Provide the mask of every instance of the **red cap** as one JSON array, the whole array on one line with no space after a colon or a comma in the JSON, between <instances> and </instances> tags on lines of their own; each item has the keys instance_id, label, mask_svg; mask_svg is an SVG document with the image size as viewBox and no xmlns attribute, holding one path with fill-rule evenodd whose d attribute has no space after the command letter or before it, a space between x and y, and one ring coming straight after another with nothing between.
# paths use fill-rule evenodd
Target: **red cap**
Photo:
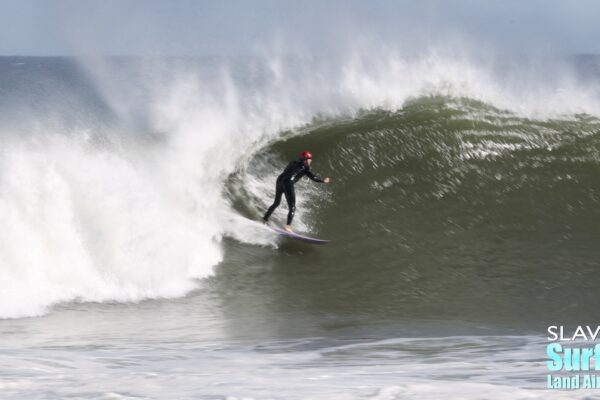
<instances>
[{"instance_id":1,"label":"red cap","mask_svg":"<svg viewBox=\"0 0 600 400\"><path fill-rule=\"evenodd\" d=\"M312 159L312 154L308 151L304 151L299 154L300 161L301 160Z\"/></svg>"}]
</instances>

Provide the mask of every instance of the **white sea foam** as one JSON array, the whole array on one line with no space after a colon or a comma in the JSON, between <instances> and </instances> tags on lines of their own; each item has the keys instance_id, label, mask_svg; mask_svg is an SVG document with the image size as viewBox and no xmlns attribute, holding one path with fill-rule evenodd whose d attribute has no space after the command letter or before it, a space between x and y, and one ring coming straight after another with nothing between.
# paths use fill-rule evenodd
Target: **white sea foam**
<instances>
[{"instance_id":1,"label":"white sea foam","mask_svg":"<svg viewBox=\"0 0 600 400\"><path fill-rule=\"evenodd\" d=\"M193 342L172 341L173 337L163 337L159 348L141 338L136 338L135 343L121 342L115 345L111 336L95 338L105 346L74 346L62 345L9 349L4 358L6 373L0 379L4 399L21 399L26 394L42 397L75 398L119 398L193 399L205 397L236 399L370 399L385 400L408 399L588 399L597 398L596 389L558 391L546 389L547 368L541 357L545 352L545 339L527 336L498 337L396 338L359 344L321 348L306 347L310 340L291 339L261 342L258 346L229 341L221 336L216 342L201 342L192 334ZM65 378L74 384L65 385Z\"/></svg>"}]
</instances>

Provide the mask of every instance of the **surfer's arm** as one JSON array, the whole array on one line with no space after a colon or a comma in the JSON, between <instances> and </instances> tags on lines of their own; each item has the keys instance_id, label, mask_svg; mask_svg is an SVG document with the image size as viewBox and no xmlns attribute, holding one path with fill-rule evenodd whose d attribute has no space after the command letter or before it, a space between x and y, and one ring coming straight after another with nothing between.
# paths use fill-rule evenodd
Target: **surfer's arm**
<instances>
[{"instance_id":1,"label":"surfer's arm","mask_svg":"<svg viewBox=\"0 0 600 400\"><path fill-rule=\"evenodd\" d=\"M308 170L304 172L310 179L316 182L323 183L324 181L321 177L312 173L312 171Z\"/></svg>"},{"instance_id":2,"label":"surfer's arm","mask_svg":"<svg viewBox=\"0 0 600 400\"><path fill-rule=\"evenodd\" d=\"M300 173L299 173L292 179L294 184L295 183L298 182L305 174L306 173L302 172Z\"/></svg>"}]
</instances>

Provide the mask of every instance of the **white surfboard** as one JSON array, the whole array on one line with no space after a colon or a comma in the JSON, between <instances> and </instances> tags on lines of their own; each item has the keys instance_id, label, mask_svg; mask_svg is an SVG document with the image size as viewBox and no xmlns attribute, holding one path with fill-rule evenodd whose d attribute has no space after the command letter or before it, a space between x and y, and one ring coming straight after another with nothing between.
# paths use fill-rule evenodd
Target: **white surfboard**
<instances>
[{"instance_id":1,"label":"white surfboard","mask_svg":"<svg viewBox=\"0 0 600 400\"><path fill-rule=\"evenodd\" d=\"M268 227L282 236L301 241L313 244L317 244L321 245L326 244L331 240L320 239L302 235L296 233L290 232L280 228L270 226Z\"/></svg>"}]
</instances>

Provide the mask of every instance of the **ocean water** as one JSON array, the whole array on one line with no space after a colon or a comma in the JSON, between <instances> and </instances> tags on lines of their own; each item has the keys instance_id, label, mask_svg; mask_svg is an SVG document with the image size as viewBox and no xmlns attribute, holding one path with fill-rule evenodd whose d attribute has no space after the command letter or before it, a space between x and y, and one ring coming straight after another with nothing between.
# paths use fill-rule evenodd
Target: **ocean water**
<instances>
[{"instance_id":1,"label":"ocean water","mask_svg":"<svg viewBox=\"0 0 600 400\"><path fill-rule=\"evenodd\" d=\"M598 324L597 287L600 283L600 179L600 59L593 56L488 60L431 53L407 56L389 53L329 61L306 58L68 58L0 57L0 338L0 395L1 399L598 399L597 390L546 391L546 329L550 325ZM286 163L306 148L314 153L313 170L334 180L331 185L318 185L306 179L297 184L296 230L332 240L326 247L283 240L255 222L272 201L275 178ZM283 202L271 220L282 225L288 210Z\"/></svg>"}]
</instances>

